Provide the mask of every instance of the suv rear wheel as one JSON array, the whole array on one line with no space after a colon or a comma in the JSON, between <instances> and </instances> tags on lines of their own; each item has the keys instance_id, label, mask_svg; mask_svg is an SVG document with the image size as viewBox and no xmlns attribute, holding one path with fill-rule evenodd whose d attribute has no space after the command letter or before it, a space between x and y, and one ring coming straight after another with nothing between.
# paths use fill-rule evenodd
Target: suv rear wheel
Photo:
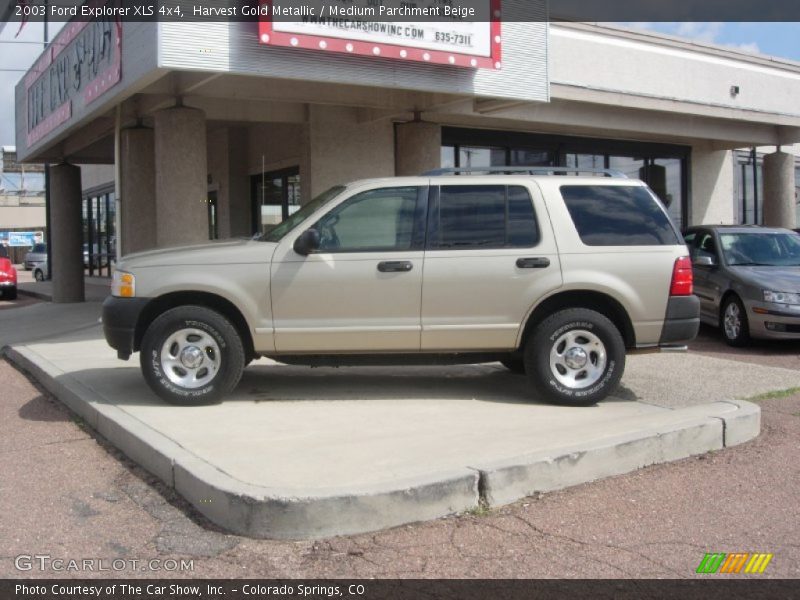
<instances>
[{"instance_id":1,"label":"suv rear wheel","mask_svg":"<svg viewBox=\"0 0 800 600\"><path fill-rule=\"evenodd\" d=\"M235 388L239 381L244 367L245 356L240 336L228 319L215 311L201 306L183 306L169 310L157 318L148 328L142 341L140 356L140 363L145 379L152 390L166 402L181 405L199 405L215 403Z\"/></svg>"},{"instance_id":2,"label":"suv rear wheel","mask_svg":"<svg viewBox=\"0 0 800 600\"><path fill-rule=\"evenodd\" d=\"M619 330L607 317L593 310L576 308L554 313L537 326L525 345L524 356L526 371L535 392L551 403L574 406L589 406L603 399L615 390L621 378L625 364L625 345Z\"/></svg>"}]
</instances>

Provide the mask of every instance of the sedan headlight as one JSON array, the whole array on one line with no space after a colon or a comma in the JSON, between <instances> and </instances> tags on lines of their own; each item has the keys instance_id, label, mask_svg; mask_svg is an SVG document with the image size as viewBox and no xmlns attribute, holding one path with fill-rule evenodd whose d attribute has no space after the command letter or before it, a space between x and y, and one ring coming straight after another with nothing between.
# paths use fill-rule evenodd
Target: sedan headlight
<instances>
[{"instance_id":1,"label":"sedan headlight","mask_svg":"<svg viewBox=\"0 0 800 600\"><path fill-rule=\"evenodd\" d=\"M764 290L763 293L764 301L781 304L793 305L800 304L800 294L798 293L780 292Z\"/></svg>"},{"instance_id":2,"label":"sedan headlight","mask_svg":"<svg viewBox=\"0 0 800 600\"><path fill-rule=\"evenodd\" d=\"M135 276L132 274L127 272L116 270L113 275L111 285L111 295L117 297L130 298L135 297Z\"/></svg>"}]
</instances>

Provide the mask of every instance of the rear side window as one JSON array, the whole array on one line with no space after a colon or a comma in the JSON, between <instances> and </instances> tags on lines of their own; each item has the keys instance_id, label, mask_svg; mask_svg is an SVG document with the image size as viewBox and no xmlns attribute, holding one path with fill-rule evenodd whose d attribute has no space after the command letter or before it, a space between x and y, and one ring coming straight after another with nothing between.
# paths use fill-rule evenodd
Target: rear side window
<instances>
[{"instance_id":1,"label":"rear side window","mask_svg":"<svg viewBox=\"0 0 800 600\"><path fill-rule=\"evenodd\" d=\"M614 186L570 185L560 187L562 196L583 243L590 246L622 246L677 245L681 244L674 227L655 199L643 186Z\"/></svg>"},{"instance_id":2,"label":"rear side window","mask_svg":"<svg viewBox=\"0 0 800 600\"><path fill-rule=\"evenodd\" d=\"M521 186L487 185L460 185L456 186L442 186L439 194L438 230L431 240L429 246L435 248L486 248L531 247L539 243L539 231L530 195L527 189Z\"/></svg>"}]
</instances>

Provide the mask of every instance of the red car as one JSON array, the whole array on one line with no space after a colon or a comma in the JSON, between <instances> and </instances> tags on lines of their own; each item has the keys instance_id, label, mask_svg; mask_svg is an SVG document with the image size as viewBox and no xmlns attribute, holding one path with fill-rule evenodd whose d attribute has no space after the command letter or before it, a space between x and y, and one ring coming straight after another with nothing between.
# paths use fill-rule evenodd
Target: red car
<instances>
[{"instance_id":1,"label":"red car","mask_svg":"<svg viewBox=\"0 0 800 600\"><path fill-rule=\"evenodd\" d=\"M0 291L5 299L14 300L17 296L17 272L9 258L0 258Z\"/></svg>"}]
</instances>

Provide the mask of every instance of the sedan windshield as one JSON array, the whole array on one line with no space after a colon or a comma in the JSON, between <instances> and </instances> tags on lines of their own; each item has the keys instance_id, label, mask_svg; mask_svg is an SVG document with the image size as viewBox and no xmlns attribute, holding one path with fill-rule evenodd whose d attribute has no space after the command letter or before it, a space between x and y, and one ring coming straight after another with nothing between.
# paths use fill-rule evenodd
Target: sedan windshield
<instances>
[{"instance_id":1,"label":"sedan windshield","mask_svg":"<svg viewBox=\"0 0 800 600\"><path fill-rule=\"evenodd\" d=\"M722 233L720 237L723 252L728 266L800 266L800 235L792 233L751 233Z\"/></svg>"},{"instance_id":2,"label":"sedan windshield","mask_svg":"<svg viewBox=\"0 0 800 600\"><path fill-rule=\"evenodd\" d=\"M340 194L346 187L340 185L331 188L316 197L271 230L254 236L255 240L271 242L278 242L286 235L312 214L318 209Z\"/></svg>"}]
</instances>

